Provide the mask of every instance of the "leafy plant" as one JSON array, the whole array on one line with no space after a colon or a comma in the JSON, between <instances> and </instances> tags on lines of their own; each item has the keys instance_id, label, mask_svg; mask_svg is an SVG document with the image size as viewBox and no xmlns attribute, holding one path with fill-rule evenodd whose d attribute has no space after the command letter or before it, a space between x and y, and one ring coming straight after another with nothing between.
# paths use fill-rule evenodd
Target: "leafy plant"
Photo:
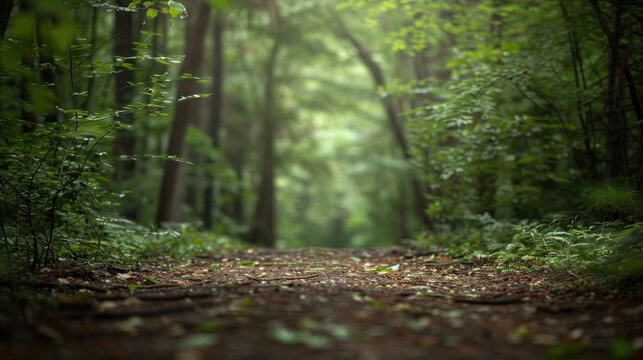
<instances>
[{"instance_id":1,"label":"leafy plant","mask_svg":"<svg viewBox=\"0 0 643 360\"><path fill-rule=\"evenodd\" d=\"M0 64L0 85L3 97L8 99L0 110L0 235L9 258L20 258L32 270L54 263L60 258L87 259L102 255L102 250L109 249L105 242L112 239L107 234L120 222L114 209L126 192L116 193L107 190L108 174L114 161L135 160L143 156L123 155L116 158L109 156L105 146L118 129L130 127L126 120L144 116L156 116L171 103L166 88L170 80L167 73L154 75L144 84L129 84L134 87L144 88L139 95L148 101L133 102L119 109L107 106L103 110L90 112L87 105L92 79L105 77L124 71L132 71L132 66L125 59L117 57L112 62L93 58L102 45L94 46L84 38L73 37L79 32L67 21L58 30L59 37L54 38L28 26L38 20L39 11L49 9L63 19L70 18L73 9L65 7L50 9L50 5L37 3L36 11L20 13L18 19L8 30L11 37L0 46L3 60ZM144 156L182 161L174 156ZM164 61L160 58L140 55L142 59ZM42 36L39 43L33 42L36 35ZM41 85L38 79L46 79Z\"/></svg>"},{"instance_id":2,"label":"leafy plant","mask_svg":"<svg viewBox=\"0 0 643 360\"><path fill-rule=\"evenodd\" d=\"M161 231L152 231L146 230L144 234L140 234L138 239L141 239L140 246L137 250L137 255L146 257L157 256L166 256L181 259L185 259L200 253L225 252L237 249L246 249L248 245L237 239L224 234L212 232L202 232L193 224L184 223L172 228L168 228ZM252 266L255 264L248 264L247 265Z\"/></svg>"},{"instance_id":3,"label":"leafy plant","mask_svg":"<svg viewBox=\"0 0 643 360\"><path fill-rule=\"evenodd\" d=\"M579 225L572 222L565 225L563 219L549 223L532 224L518 228L514 238L514 242L507 247L520 248L516 254L521 259L539 259L553 268L583 272L589 272L621 278L630 277L640 277L643 273L643 263L640 259L643 254L643 222L625 226L613 223L600 223L589 226Z\"/></svg>"},{"instance_id":4,"label":"leafy plant","mask_svg":"<svg viewBox=\"0 0 643 360\"><path fill-rule=\"evenodd\" d=\"M641 216L642 203L640 195L635 192L609 185L607 186L594 188L589 192L588 196L596 216L608 220L624 220L630 222L640 220Z\"/></svg>"}]
</instances>

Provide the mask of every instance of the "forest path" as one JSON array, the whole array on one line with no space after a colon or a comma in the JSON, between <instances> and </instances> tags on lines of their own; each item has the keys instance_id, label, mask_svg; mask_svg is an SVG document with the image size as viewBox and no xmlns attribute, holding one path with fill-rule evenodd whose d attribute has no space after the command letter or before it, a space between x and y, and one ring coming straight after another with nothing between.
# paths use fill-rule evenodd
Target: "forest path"
<instances>
[{"instance_id":1,"label":"forest path","mask_svg":"<svg viewBox=\"0 0 643 360\"><path fill-rule=\"evenodd\" d=\"M389 247L370 250L307 248L291 250L258 249L197 257L188 263L146 262L135 268L104 266L93 270L65 267L42 269L34 280L17 283L3 280L0 286L0 354L7 359L275 359L429 359L473 358L532 359L573 356L590 359L604 359L620 352L633 358L641 355L641 349L632 350L631 344L643 346L643 304L616 292L591 292L570 284L575 277L557 275L545 270L500 271L488 260L456 261L433 254L408 253L405 248Z\"/></svg>"}]
</instances>

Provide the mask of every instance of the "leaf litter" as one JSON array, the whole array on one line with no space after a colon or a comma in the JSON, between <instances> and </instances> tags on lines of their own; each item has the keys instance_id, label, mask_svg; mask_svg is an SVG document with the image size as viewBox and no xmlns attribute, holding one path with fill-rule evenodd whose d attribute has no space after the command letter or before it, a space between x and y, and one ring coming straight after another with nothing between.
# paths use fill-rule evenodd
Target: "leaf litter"
<instances>
[{"instance_id":1,"label":"leaf litter","mask_svg":"<svg viewBox=\"0 0 643 360\"><path fill-rule=\"evenodd\" d=\"M169 261L148 262L133 268L97 267L89 271L63 265L41 271L28 281L2 279L0 283L0 350L6 358L39 359L45 357L70 359L132 359L249 359L357 359L496 358L529 359L578 357L592 359L641 357L643 347L643 306L639 298L625 292L579 285L578 276L555 274L543 268L511 271L496 269L490 259L455 260L434 254L410 254L400 246L368 250L306 248L290 250L255 249L224 254L204 254L184 263Z\"/></svg>"}]
</instances>

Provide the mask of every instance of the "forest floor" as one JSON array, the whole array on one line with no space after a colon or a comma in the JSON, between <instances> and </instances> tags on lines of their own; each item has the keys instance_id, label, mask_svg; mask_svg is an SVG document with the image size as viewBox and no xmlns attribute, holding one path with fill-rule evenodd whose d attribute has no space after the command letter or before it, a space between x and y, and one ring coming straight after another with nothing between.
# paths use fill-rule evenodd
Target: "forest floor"
<instances>
[{"instance_id":1,"label":"forest floor","mask_svg":"<svg viewBox=\"0 0 643 360\"><path fill-rule=\"evenodd\" d=\"M643 302L621 291L589 289L585 280L573 273L554 273L532 265L516 270L498 269L491 260L452 260L435 254L409 253L402 247L389 247L370 250L307 248L291 250L255 249L222 254L199 256L188 262L140 262L132 268L105 265L88 269L66 266L42 269L30 280L15 281L1 280L0 292L0 357L7 359L324 359L499 359L538 359L548 357L574 357L586 359L603 359L613 357L641 358L643 343Z\"/></svg>"}]
</instances>

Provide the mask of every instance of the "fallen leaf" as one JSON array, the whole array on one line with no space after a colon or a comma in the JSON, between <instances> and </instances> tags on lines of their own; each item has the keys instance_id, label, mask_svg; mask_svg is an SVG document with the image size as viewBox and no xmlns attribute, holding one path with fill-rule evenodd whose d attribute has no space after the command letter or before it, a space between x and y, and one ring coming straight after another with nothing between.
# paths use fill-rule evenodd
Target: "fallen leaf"
<instances>
[{"instance_id":1,"label":"fallen leaf","mask_svg":"<svg viewBox=\"0 0 643 360\"><path fill-rule=\"evenodd\" d=\"M194 349L208 347L216 345L218 339L216 335L212 334L193 334L187 336L180 340L177 347L182 350L189 349Z\"/></svg>"}]
</instances>

